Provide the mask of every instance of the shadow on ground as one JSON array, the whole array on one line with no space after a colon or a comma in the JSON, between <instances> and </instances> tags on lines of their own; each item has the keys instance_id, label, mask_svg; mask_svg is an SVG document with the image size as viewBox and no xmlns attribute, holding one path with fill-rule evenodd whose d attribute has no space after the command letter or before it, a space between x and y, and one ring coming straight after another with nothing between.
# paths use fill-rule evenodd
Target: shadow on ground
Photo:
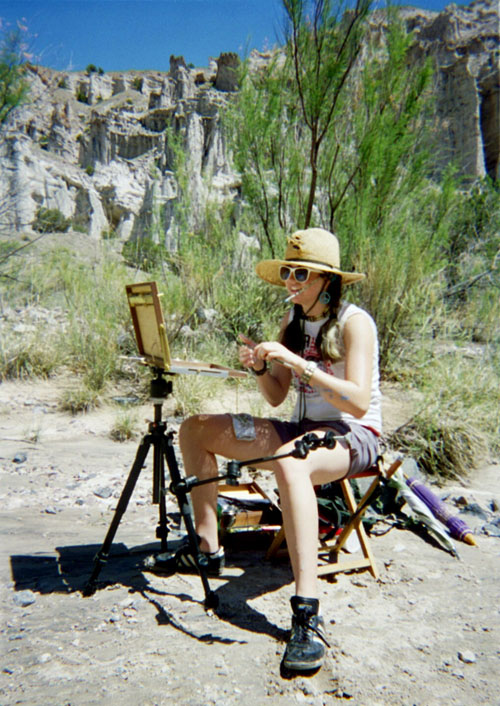
<instances>
[{"instance_id":1,"label":"shadow on ground","mask_svg":"<svg viewBox=\"0 0 500 706\"><path fill-rule=\"evenodd\" d=\"M262 551L243 551L230 554L230 560L226 569L227 579L219 578L215 589L211 588L218 601L217 618L245 631L265 634L280 642L286 639L287 632L269 621L267 617L249 603L254 599L278 589L291 581L291 572L287 565L272 566L263 560ZM14 555L10 557L12 578L15 592L28 591L40 594L64 594L82 592L82 599L94 566L94 559L102 545L88 544L56 547L54 554ZM177 591L178 584L173 576L164 578L164 589L153 586L143 568L144 559L152 552L152 547L128 548L124 543L117 543L111 546L108 561L102 564L96 586L96 594L107 586L119 584L128 589L129 593L139 593L157 609L156 619L159 625L168 625L204 642L227 642L227 638L219 638L211 633L197 636L178 621L172 611L167 611L161 600L166 597L172 597L184 603L199 605L200 601L187 593ZM242 642L246 640L228 640Z\"/></svg>"}]
</instances>

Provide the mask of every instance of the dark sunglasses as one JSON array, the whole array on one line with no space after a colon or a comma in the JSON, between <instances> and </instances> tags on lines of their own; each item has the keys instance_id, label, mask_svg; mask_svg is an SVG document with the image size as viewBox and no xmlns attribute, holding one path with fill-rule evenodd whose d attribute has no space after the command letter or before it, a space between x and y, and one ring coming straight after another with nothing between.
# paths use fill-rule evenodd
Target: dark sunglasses
<instances>
[{"instance_id":1,"label":"dark sunglasses","mask_svg":"<svg viewBox=\"0 0 500 706\"><path fill-rule=\"evenodd\" d=\"M298 283L303 283L307 282L311 273L315 271L308 268L299 266L295 267L285 266L281 266L279 272L280 279L283 281L287 281L292 274Z\"/></svg>"}]
</instances>

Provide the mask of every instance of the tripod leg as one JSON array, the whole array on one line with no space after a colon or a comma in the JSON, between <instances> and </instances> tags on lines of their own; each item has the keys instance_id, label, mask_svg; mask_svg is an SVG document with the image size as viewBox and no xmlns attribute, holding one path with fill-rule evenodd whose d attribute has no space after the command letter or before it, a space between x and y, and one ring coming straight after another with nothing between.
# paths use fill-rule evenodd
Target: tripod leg
<instances>
[{"instance_id":1,"label":"tripod leg","mask_svg":"<svg viewBox=\"0 0 500 706\"><path fill-rule=\"evenodd\" d=\"M156 529L156 537L161 541L161 552L167 552L167 543L168 531L166 506L165 483L165 468L163 450L163 437L153 437L153 504L159 504L159 523Z\"/></svg>"},{"instance_id":2,"label":"tripod leg","mask_svg":"<svg viewBox=\"0 0 500 706\"><path fill-rule=\"evenodd\" d=\"M205 608L215 610L218 605L218 597L210 588L207 576L206 559L204 555L199 549L198 542L187 494L186 490L178 490L175 492L180 512L186 528L191 551L196 560L205 595ZM171 438L165 437L165 445L164 450L169 470L172 483L172 487L177 488L181 479L180 473Z\"/></svg>"},{"instance_id":3,"label":"tripod leg","mask_svg":"<svg viewBox=\"0 0 500 706\"><path fill-rule=\"evenodd\" d=\"M148 434L140 444L132 467L116 508L114 516L100 550L95 557L93 571L83 591L83 596L90 596L96 591L96 581L101 569L102 565L107 562L110 548L122 517L126 510L129 501L141 471L144 465L151 443L151 438Z\"/></svg>"}]
</instances>

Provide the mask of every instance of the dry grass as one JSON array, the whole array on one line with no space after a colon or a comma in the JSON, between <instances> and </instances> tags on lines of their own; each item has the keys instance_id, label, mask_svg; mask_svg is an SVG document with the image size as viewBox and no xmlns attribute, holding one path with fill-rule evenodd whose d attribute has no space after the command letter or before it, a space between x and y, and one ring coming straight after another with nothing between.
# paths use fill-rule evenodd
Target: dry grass
<instances>
[{"instance_id":1,"label":"dry grass","mask_svg":"<svg viewBox=\"0 0 500 706\"><path fill-rule=\"evenodd\" d=\"M390 434L387 441L390 445L412 455L422 469L431 474L443 477L464 477L481 462L488 453L495 454L500 450L500 383L499 366L500 354L497 346L466 347L450 346L445 349L435 345L426 352L424 360L414 367L413 382L421 392L423 399L421 406L411 419Z\"/></svg>"}]
</instances>

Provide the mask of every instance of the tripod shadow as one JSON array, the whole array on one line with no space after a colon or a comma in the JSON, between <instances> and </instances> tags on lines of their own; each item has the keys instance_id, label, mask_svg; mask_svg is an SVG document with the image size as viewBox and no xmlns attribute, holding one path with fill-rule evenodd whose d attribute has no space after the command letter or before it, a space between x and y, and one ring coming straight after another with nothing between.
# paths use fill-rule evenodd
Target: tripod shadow
<instances>
[{"instance_id":1,"label":"tripod shadow","mask_svg":"<svg viewBox=\"0 0 500 706\"><path fill-rule=\"evenodd\" d=\"M268 564L263 565L261 552L239 552L231 555L231 562L220 579L210 579L211 587L219 602L219 607L216 613L218 619L248 632L266 634L280 642L286 638L287 632L273 623L261 612L248 603L253 599L277 589L290 582L291 575L288 567L276 566L270 572ZM42 595L83 592L88 580L95 556L101 545L97 544L57 546L54 554L34 555L11 555L10 560L12 578L15 592L28 591ZM128 589L130 593L139 593L156 609L158 625L167 625L201 642L230 644L246 642L245 640L218 636L211 632L198 634L181 621L161 603L163 597L170 596L182 602L200 604L199 600L184 592L169 591L169 576L164 577L164 588L159 589L151 584L143 568L143 559L153 550L142 547L129 549L125 544L117 542L111 546L109 561L99 586L98 591L106 586L119 584ZM214 582L223 584L214 588Z\"/></svg>"},{"instance_id":2,"label":"tripod shadow","mask_svg":"<svg viewBox=\"0 0 500 706\"><path fill-rule=\"evenodd\" d=\"M222 577L209 579L210 587L218 602L218 606L215 612L218 619L240 629L253 633L266 634L278 641L287 640L288 632L269 620L266 615L250 604L252 600L281 588L292 580L291 569L286 565L271 565L267 562L263 562L263 551L251 551L231 552ZM180 594L168 591L169 576L165 576L165 590L159 590L149 587L146 592L139 591L158 608L157 620L159 624L175 624L175 619L166 614L162 605L147 594L168 595L180 600L193 602L193 598L185 594ZM214 641L212 633L199 638L205 642ZM230 642L246 642L246 640L230 640ZM225 641L217 637L216 642ZM196 573L191 576L196 580Z\"/></svg>"},{"instance_id":3,"label":"tripod shadow","mask_svg":"<svg viewBox=\"0 0 500 706\"><path fill-rule=\"evenodd\" d=\"M221 619L241 629L255 633L266 634L279 641L285 641L289 631L279 627L270 621L265 614L249 603L254 599L275 592L292 581L291 569L286 565L272 565L263 561L262 553L247 551L230 555L231 560L226 571L227 577L223 584L214 591L219 600L219 607L216 614ZM235 576L231 570L233 567L243 571Z\"/></svg>"},{"instance_id":4,"label":"tripod shadow","mask_svg":"<svg viewBox=\"0 0 500 706\"><path fill-rule=\"evenodd\" d=\"M69 593L83 591L89 576L96 553L100 549L100 545L89 544L55 547L55 554L47 555L11 555L10 559L12 578L16 591L30 590L40 594ZM137 566L137 556L122 543L117 542L110 550L109 564L113 567L108 572L112 579L106 583L117 583L134 590L145 588L148 584L144 576Z\"/></svg>"}]
</instances>

